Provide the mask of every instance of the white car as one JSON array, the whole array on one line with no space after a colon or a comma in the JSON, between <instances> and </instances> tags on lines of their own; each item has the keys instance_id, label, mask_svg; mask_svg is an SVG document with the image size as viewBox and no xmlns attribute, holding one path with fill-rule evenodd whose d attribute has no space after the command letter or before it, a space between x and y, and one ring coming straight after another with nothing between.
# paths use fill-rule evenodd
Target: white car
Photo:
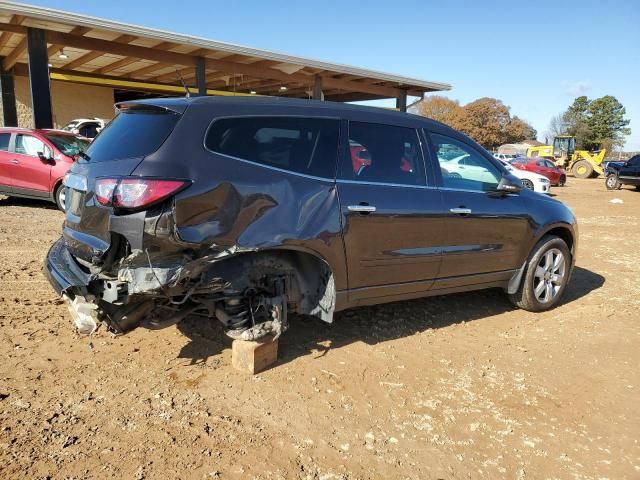
<instances>
[{"instance_id":1,"label":"white car","mask_svg":"<svg viewBox=\"0 0 640 480\"><path fill-rule=\"evenodd\" d=\"M473 157L468 154L464 154L451 159L443 159L441 162L441 167L446 170L447 174L451 176L485 183L491 183L495 182L495 176Z\"/></svg>"},{"instance_id":2,"label":"white car","mask_svg":"<svg viewBox=\"0 0 640 480\"><path fill-rule=\"evenodd\" d=\"M549 179L542 175L532 172L518 169L514 167L507 161L500 159L499 160L509 172L520 179L524 187L539 193L549 194L550 190L550 183Z\"/></svg>"},{"instance_id":3,"label":"white car","mask_svg":"<svg viewBox=\"0 0 640 480\"><path fill-rule=\"evenodd\" d=\"M503 161L501 160L509 161L517 156L515 154L495 153L492 155L497 159Z\"/></svg>"},{"instance_id":4,"label":"white car","mask_svg":"<svg viewBox=\"0 0 640 480\"><path fill-rule=\"evenodd\" d=\"M105 126L108 121L96 117L94 118L85 118L75 119L68 123L63 129L63 130L80 135L86 138L93 139Z\"/></svg>"}]
</instances>

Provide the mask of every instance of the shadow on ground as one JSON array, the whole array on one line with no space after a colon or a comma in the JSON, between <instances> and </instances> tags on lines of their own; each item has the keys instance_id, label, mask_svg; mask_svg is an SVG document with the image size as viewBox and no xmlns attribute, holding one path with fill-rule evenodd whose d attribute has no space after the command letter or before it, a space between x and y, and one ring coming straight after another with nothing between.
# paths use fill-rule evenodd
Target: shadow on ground
<instances>
[{"instance_id":1,"label":"shadow on ground","mask_svg":"<svg viewBox=\"0 0 640 480\"><path fill-rule=\"evenodd\" d=\"M502 290L487 290L414 300L353 309L337 313L331 325L311 317L295 316L290 317L290 328L280 339L279 364L286 363L300 356L311 353L316 357L321 357L329 351L358 341L373 344L410 336L431 328L442 328L453 324L477 320L515 310ZM191 364L206 362L211 357L230 347L231 341L224 335L221 323L198 317L191 317L178 324L179 331L189 338L190 342L182 348L178 357L189 359ZM579 300L604 284L604 277L587 269L576 267L563 299L563 304Z\"/></svg>"},{"instance_id":2,"label":"shadow on ground","mask_svg":"<svg viewBox=\"0 0 640 480\"><path fill-rule=\"evenodd\" d=\"M58 210L56 205L48 200L42 199L34 199L15 197L6 197L0 196L0 207L15 206L25 207L30 208L34 208L49 209Z\"/></svg>"}]
</instances>

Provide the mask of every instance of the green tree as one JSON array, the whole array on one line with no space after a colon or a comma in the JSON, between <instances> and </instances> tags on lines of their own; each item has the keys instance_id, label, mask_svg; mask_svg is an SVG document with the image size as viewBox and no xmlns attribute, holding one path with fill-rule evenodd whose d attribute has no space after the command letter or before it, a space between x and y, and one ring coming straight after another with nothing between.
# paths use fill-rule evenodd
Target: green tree
<instances>
[{"instance_id":1,"label":"green tree","mask_svg":"<svg viewBox=\"0 0 640 480\"><path fill-rule=\"evenodd\" d=\"M624 137L630 134L632 130L628 127L630 120L624 118L626 111L625 107L613 96L608 95L591 101L587 109L587 123L590 135L586 143L587 148L591 149L595 149L624 143Z\"/></svg>"},{"instance_id":2,"label":"green tree","mask_svg":"<svg viewBox=\"0 0 640 480\"><path fill-rule=\"evenodd\" d=\"M577 97L572 104L562 115L562 126L565 133L576 137L576 148L590 150L605 148L624 144L624 137L630 134L629 120L624 118L626 111L624 107L615 97L608 95L591 101L585 96Z\"/></svg>"}]
</instances>

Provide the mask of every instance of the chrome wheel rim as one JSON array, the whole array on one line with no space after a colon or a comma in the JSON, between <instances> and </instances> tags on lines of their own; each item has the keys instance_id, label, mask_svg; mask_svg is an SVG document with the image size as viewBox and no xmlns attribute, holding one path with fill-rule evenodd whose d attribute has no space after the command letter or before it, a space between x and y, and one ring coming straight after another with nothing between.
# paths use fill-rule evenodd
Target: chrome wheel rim
<instances>
[{"instance_id":1,"label":"chrome wheel rim","mask_svg":"<svg viewBox=\"0 0 640 480\"><path fill-rule=\"evenodd\" d=\"M534 294L539 303L545 304L551 302L558 296L563 285L566 273L566 260L564 254L558 249L552 248L543 255L537 264L534 275Z\"/></svg>"},{"instance_id":2,"label":"chrome wheel rim","mask_svg":"<svg viewBox=\"0 0 640 480\"><path fill-rule=\"evenodd\" d=\"M59 189L58 195L58 199L59 205L61 205L63 210L66 210L66 204L65 206L66 196L66 189L67 188L63 187Z\"/></svg>"},{"instance_id":3,"label":"chrome wheel rim","mask_svg":"<svg viewBox=\"0 0 640 480\"><path fill-rule=\"evenodd\" d=\"M534 186L532 182L530 180L526 179L521 181L524 187L531 190L534 190Z\"/></svg>"},{"instance_id":4,"label":"chrome wheel rim","mask_svg":"<svg viewBox=\"0 0 640 480\"><path fill-rule=\"evenodd\" d=\"M607 179L607 183L610 188L612 188L615 186L616 182L616 178L613 176L609 176Z\"/></svg>"}]
</instances>

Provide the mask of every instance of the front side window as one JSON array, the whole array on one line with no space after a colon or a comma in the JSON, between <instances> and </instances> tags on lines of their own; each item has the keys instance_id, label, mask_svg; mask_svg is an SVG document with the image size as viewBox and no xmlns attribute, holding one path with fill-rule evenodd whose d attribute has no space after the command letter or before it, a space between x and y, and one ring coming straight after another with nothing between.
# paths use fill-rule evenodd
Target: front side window
<instances>
[{"instance_id":1,"label":"front side window","mask_svg":"<svg viewBox=\"0 0 640 480\"><path fill-rule=\"evenodd\" d=\"M487 191L495 190L501 179L502 175L497 167L473 147L455 139L439 134L429 134L436 152L442 176L444 188L448 188L468 190Z\"/></svg>"},{"instance_id":2,"label":"front side window","mask_svg":"<svg viewBox=\"0 0 640 480\"><path fill-rule=\"evenodd\" d=\"M205 142L206 147L211 151L273 167L314 176L333 179L335 174L335 165L337 156L339 132L339 121L334 119L287 117L240 117L215 120L209 129Z\"/></svg>"},{"instance_id":3,"label":"front side window","mask_svg":"<svg viewBox=\"0 0 640 480\"><path fill-rule=\"evenodd\" d=\"M16 136L15 149L15 153L26 155L37 157L39 153L41 153L48 158L52 156L51 149L47 146L39 139L30 135L19 134Z\"/></svg>"},{"instance_id":4,"label":"front side window","mask_svg":"<svg viewBox=\"0 0 640 480\"><path fill-rule=\"evenodd\" d=\"M416 129L388 125L359 122L349 122L349 147L346 158L341 161L339 178L347 180L406 185L422 185L426 183L422 153Z\"/></svg>"}]
</instances>

